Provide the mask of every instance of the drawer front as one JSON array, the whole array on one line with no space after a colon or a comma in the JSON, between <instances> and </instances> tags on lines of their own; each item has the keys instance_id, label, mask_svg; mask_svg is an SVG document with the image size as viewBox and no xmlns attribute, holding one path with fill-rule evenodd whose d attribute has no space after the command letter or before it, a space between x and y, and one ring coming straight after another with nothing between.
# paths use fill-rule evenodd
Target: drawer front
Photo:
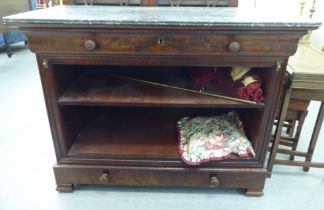
<instances>
[{"instance_id":1,"label":"drawer front","mask_svg":"<svg viewBox=\"0 0 324 210\"><path fill-rule=\"evenodd\" d=\"M159 168L137 167L114 167L92 166L70 165L54 166L55 175L57 184L93 184L116 185L126 185L149 186L171 186L194 187L219 187L242 188L260 188L264 183L266 175L266 171L263 169L203 169L193 168Z\"/></svg>"},{"instance_id":2,"label":"drawer front","mask_svg":"<svg viewBox=\"0 0 324 210\"><path fill-rule=\"evenodd\" d=\"M35 32L28 37L29 45L32 51L40 53L73 53L84 54L139 55L181 55L214 56L230 56L234 55L255 56L284 56L293 54L296 49L296 40L298 38L288 34L267 34L269 33L260 34L232 32L217 32L199 31L195 32L189 31L174 31L168 32L160 31L128 31L88 32L52 32L40 32Z\"/></svg>"}]
</instances>

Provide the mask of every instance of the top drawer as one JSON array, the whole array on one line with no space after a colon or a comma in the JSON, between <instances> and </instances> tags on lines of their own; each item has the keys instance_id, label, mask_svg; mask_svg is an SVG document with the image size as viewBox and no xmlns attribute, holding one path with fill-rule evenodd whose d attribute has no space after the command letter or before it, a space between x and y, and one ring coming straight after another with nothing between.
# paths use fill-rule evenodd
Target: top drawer
<instances>
[{"instance_id":1,"label":"top drawer","mask_svg":"<svg viewBox=\"0 0 324 210\"><path fill-rule=\"evenodd\" d=\"M180 55L213 56L287 56L292 54L296 51L298 37L287 33L282 34L267 32L263 33L249 32L238 32L232 31L228 32L194 31L154 31L142 30L130 31L124 30L96 31L84 32L80 30L72 30L57 32L44 31L34 32L28 36L29 45L32 51L40 53L69 53L86 54L135 55Z\"/></svg>"}]
</instances>

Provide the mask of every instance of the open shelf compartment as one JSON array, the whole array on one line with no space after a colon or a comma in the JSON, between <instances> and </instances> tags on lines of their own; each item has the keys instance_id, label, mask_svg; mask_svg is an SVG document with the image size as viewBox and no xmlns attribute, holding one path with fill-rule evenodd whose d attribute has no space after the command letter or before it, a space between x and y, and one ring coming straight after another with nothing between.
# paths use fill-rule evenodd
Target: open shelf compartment
<instances>
[{"instance_id":1,"label":"open shelf compartment","mask_svg":"<svg viewBox=\"0 0 324 210\"><path fill-rule=\"evenodd\" d=\"M97 67L92 67L91 71L87 70L86 73L82 73L70 87L62 95L58 101L59 105L108 106L157 106L180 107L222 107L243 108L263 108L265 104L260 104L244 102L234 99L225 98L214 96L210 96L199 93L200 91L217 95L224 95L217 88L213 81L202 85L195 84L189 77L186 71L181 69L172 69L168 68L167 70L155 67L150 69L121 69L117 67L111 70L104 70ZM196 91L197 93L176 89L177 88ZM147 81L155 83L153 84L147 84L140 81Z\"/></svg>"},{"instance_id":2,"label":"open shelf compartment","mask_svg":"<svg viewBox=\"0 0 324 210\"><path fill-rule=\"evenodd\" d=\"M181 161L178 147L178 134L176 126L176 122L182 117L187 116L205 116L218 115L231 111L230 109L208 108L187 108L133 107L90 107L69 106L61 108L66 129L66 138L69 138L65 157L76 160L80 158L87 158L101 160L109 159L130 160L149 160L172 161L178 165L185 164ZM256 120L253 125L242 113L242 120L245 125L248 121L250 124L246 126L247 136L254 146L259 141L257 133L260 123ZM254 114L258 118L262 118L263 112L262 110L257 111L253 109L243 109L244 113L249 112ZM232 160L239 161L250 161L252 158L232 158ZM70 115L77 116L79 118L71 118ZM216 162L222 162L231 161L231 159Z\"/></svg>"},{"instance_id":3,"label":"open shelf compartment","mask_svg":"<svg viewBox=\"0 0 324 210\"><path fill-rule=\"evenodd\" d=\"M236 158L202 164L206 166L225 165L233 166L243 164L249 166L258 164L258 157L263 147L265 127L265 118L268 108L267 104L254 104L221 98L208 96L169 88L140 83L115 76L115 75L151 81L196 90L203 88L207 91L217 94L222 94L212 82L203 86L194 84L191 80L185 68L177 67L144 67L128 66L60 65L54 64L49 72L60 83L51 83L55 88L55 94L53 98L56 102L59 119L58 129L61 152L59 159L60 163L78 163L86 160L91 164L100 164L149 165L163 162L169 166L185 166L180 157L178 146L178 133L175 125L179 119L185 116L193 117L198 116L210 116L223 114L233 110L237 111L241 118L248 138L251 142L256 154L256 159L248 158ZM271 98L271 85L276 77L271 68L256 68L262 80L264 96Z\"/></svg>"},{"instance_id":4,"label":"open shelf compartment","mask_svg":"<svg viewBox=\"0 0 324 210\"><path fill-rule=\"evenodd\" d=\"M78 134L67 155L75 156L110 157L122 156L125 157L150 158L171 158L175 159L179 158L179 153L177 147L177 136L176 127L177 115L163 112L163 115L159 114L155 114L150 111L146 111L142 109L133 111L127 110L111 109L113 110L97 110L96 117L83 127Z\"/></svg>"}]
</instances>

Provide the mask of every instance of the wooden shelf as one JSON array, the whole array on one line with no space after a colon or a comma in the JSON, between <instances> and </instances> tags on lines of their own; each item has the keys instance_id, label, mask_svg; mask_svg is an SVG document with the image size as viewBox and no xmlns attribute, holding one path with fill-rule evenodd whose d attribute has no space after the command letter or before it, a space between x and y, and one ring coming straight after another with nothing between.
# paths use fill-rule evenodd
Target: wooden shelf
<instances>
[{"instance_id":1,"label":"wooden shelf","mask_svg":"<svg viewBox=\"0 0 324 210\"><path fill-rule=\"evenodd\" d=\"M59 105L81 105L112 106L153 106L184 107L219 107L242 108L263 108L265 104L250 104L242 102L194 93L163 87L156 86L135 81L113 77L111 75L103 74L88 74L80 77L58 100ZM203 88L207 93L222 94L217 89L215 84L209 83L202 86L194 84L187 75L180 71L172 74L164 72L162 73L157 72L151 73L147 72L141 77L135 77L138 79L142 79L170 85L195 90L200 90Z\"/></svg>"},{"instance_id":2,"label":"wooden shelf","mask_svg":"<svg viewBox=\"0 0 324 210\"><path fill-rule=\"evenodd\" d=\"M151 158L159 158L159 157L175 159L180 159L177 143L177 139L176 122L179 117L172 115L159 115L154 117L150 114L137 114L125 111L127 114L123 115L119 113L118 114L100 114L100 116L81 130L68 153L69 156L106 157L118 157Z\"/></svg>"}]
</instances>

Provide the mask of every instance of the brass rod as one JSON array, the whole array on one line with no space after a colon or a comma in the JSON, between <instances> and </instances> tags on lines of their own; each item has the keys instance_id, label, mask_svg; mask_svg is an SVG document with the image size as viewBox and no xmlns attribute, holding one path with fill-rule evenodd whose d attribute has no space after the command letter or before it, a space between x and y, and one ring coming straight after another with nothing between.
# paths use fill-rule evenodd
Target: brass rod
<instances>
[{"instance_id":1,"label":"brass rod","mask_svg":"<svg viewBox=\"0 0 324 210\"><path fill-rule=\"evenodd\" d=\"M173 89L180 90L188 92L200 94L208 96L216 97L234 101L250 104L256 104L256 102L247 100L230 97L222 95L205 92L204 93L201 89L200 91L184 88L179 87L175 86L168 85L166 84L158 83L150 81L133 78L124 76L116 75L112 74L108 74L109 76L122 79L139 82L156 86L164 87Z\"/></svg>"}]
</instances>

